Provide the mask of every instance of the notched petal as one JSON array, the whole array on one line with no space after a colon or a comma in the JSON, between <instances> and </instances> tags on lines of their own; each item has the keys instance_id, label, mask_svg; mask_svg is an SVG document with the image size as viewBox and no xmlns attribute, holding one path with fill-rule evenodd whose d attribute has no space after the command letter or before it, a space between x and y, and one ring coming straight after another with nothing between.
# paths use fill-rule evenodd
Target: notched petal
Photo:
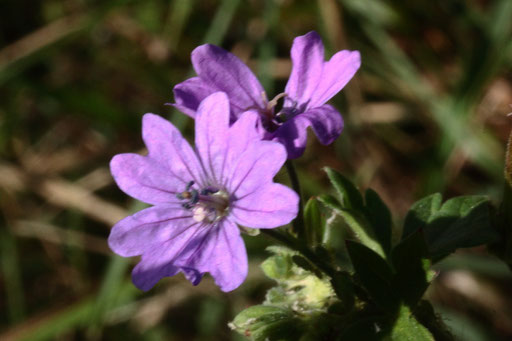
<instances>
[{"instance_id":1,"label":"notched petal","mask_svg":"<svg viewBox=\"0 0 512 341\"><path fill-rule=\"evenodd\" d=\"M211 95L201 102L197 112L195 137L196 145L196 149L201 159L203 165L210 179L220 184L223 176L228 145L228 132L230 116L229 103L226 93L218 92Z\"/></svg>"},{"instance_id":2,"label":"notched petal","mask_svg":"<svg viewBox=\"0 0 512 341\"><path fill-rule=\"evenodd\" d=\"M179 110L193 118L194 118L197 110L201 101L216 91L215 89L209 86L198 77L193 77L175 86L173 90L175 101L174 106Z\"/></svg>"},{"instance_id":3,"label":"notched petal","mask_svg":"<svg viewBox=\"0 0 512 341\"><path fill-rule=\"evenodd\" d=\"M238 224L253 228L273 228L287 224L297 216L298 211L299 197L293 190L281 184L273 183L262 187L257 191L236 200L233 204L232 215Z\"/></svg>"},{"instance_id":4,"label":"notched petal","mask_svg":"<svg viewBox=\"0 0 512 341\"><path fill-rule=\"evenodd\" d=\"M287 155L283 146L279 143L268 141L258 141L250 144L245 151L241 154L235 167L232 168L229 178L229 181L226 186L230 194L239 197L243 196L254 191L264 185L271 182L273 178L281 168L286 160Z\"/></svg>"},{"instance_id":5,"label":"notched petal","mask_svg":"<svg viewBox=\"0 0 512 341\"><path fill-rule=\"evenodd\" d=\"M359 51L352 51L344 50L336 53L329 61L324 63L321 79L311 98L308 108L312 108L320 106L325 103L345 87L345 86L353 77L361 65L361 59Z\"/></svg>"},{"instance_id":6,"label":"notched petal","mask_svg":"<svg viewBox=\"0 0 512 341\"><path fill-rule=\"evenodd\" d=\"M182 186L180 179L173 179L169 174L169 172L156 161L148 157L129 153L127 154L119 154L113 157L110 163L110 167L111 173L115 181L121 190L127 194L139 200L150 204L169 203L176 201L175 194Z\"/></svg>"},{"instance_id":7,"label":"notched petal","mask_svg":"<svg viewBox=\"0 0 512 341\"><path fill-rule=\"evenodd\" d=\"M167 172L169 177L174 178L186 183L192 180L198 183L202 184L205 179L201 166L196 154L189 144L182 136L178 129L168 121L159 116L152 114L146 114L143 118L143 138L149 152L149 156L160 164Z\"/></svg>"},{"instance_id":8,"label":"notched petal","mask_svg":"<svg viewBox=\"0 0 512 341\"><path fill-rule=\"evenodd\" d=\"M159 205L145 209L125 218L120 221L112 228L108 239L109 247L116 253L124 257L128 257L140 255L151 250L176 237L187 230L194 223L190 212L183 209L179 203L172 205Z\"/></svg>"},{"instance_id":9,"label":"notched petal","mask_svg":"<svg viewBox=\"0 0 512 341\"><path fill-rule=\"evenodd\" d=\"M287 106L290 98L294 104L303 104L308 103L318 84L322 75L322 71L324 60L324 48L320 37L316 32L312 31L304 35L295 38L291 49L292 69L285 91L289 98L284 102Z\"/></svg>"},{"instance_id":10,"label":"notched petal","mask_svg":"<svg viewBox=\"0 0 512 341\"><path fill-rule=\"evenodd\" d=\"M297 119L303 120L307 120L322 145L328 145L338 138L342 131L344 126L343 119L339 112L330 105L325 105L309 110L297 117Z\"/></svg>"},{"instance_id":11,"label":"notched petal","mask_svg":"<svg viewBox=\"0 0 512 341\"><path fill-rule=\"evenodd\" d=\"M232 221L225 220L217 235L216 246L212 255L212 263L210 272L216 283L224 292L229 292L239 287L243 282L247 276L248 270L247 252L238 228Z\"/></svg>"},{"instance_id":12,"label":"notched petal","mask_svg":"<svg viewBox=\"0 0 512 341\"><path fill-rule=\"evenodd\" d=\"M221 48L214 45L207 44L198 47L193 51L191 56L193 65L199 77L209 86L217 90L227 93L230 100L231 108L236 117L242 112L250 109L265 108L263 97L264 90L252 71L238 58L229 52Z\"/></svg>"}]
</instances>

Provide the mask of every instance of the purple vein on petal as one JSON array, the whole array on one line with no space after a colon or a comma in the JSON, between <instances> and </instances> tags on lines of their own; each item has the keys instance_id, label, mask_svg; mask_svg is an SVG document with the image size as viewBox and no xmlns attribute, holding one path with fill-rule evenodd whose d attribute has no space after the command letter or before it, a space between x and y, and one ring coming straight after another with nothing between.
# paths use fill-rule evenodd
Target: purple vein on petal
<instances>
[{"instance_id":1,"label":"purple vein on petal","mask_svg":"<svg viewBox=\"0 0 512 341\"><path fill-rule=\"evenodd\" d=\"M195 238L198 233L202 230L200 226L200 227L196 229L186 241L182 245L178 251L174 253L174 255L169 261L169 263L174 263L174 262L189 245L192 239ZM179 233L165 241L163 244L167 244L179 235L187 231L192 227L197 225L204 225L195 222ZM169 245L170 248L173 245Z\"/></svg>"},{"instance_id":2,"label":"purple vein on petal","mask_svg":"<svg viewBox=\"0 0 512 341\"><path fill-rule=\"evenodd\" d=\"M201 240L195 249L185 262L186 263L190 263L191 260L194 259L194 258L199 251L200 250L202 250L202 247L206 240L210 237L210 233L217 233L218 228L216 225L215 227L209 226L202 226L206 229L210 229L211 230L206 232L205 232L203 238L202 236ZM215 229L215 231L211 231L213 229Z\"/></svg>"},{"instance_id":3,"label":"purple vein on petal","mask_svg":"<svg viewBox=\"0 0 512 341\"><path fill-rule=\"evenodd\" d=\"M255 166L255 165L258 160L259 159L254 159L251 166L248 169L248 170L245 174L241 179L238 184L234 189L231 189L231 194L236 194L236 193L244 181L249 175L252 171ZM231 188L232 188L233 184L231 182L228 187ZM231 178L230 180L232 180Z\"/></svg>"}]
</instances>

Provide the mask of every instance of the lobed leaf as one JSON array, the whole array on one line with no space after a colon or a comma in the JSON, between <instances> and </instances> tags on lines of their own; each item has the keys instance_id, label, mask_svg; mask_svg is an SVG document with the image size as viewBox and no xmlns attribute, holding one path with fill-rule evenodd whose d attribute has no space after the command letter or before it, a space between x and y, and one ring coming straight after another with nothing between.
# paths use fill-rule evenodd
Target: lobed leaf
<instances>
[{"instance_id":1,"label":"lobed leaf","mask_svg":"<svg viewBox=\"0 0 512 341\"><path fill-rule=\"evenodd\" d=\"M304 209L304 220L308 245L314 245L320 243L324 234L325 226L325 220L322 215L320 209L317 198L311 197L307 202Z\"/></svg>"},{"instance_id":2,"label":"lobed leaf","mask_svg":"<svg viewBox=\"0 0 512 341\"><path fill-rule=\"evenodd\" d=\"M397 341L411 340L412 341L435 341L432 335L423 325L419 323L411 313L410 309L406 306L402 305L400 308L397 318L394 322L393 327L389 336L388 340Z\"/></svg>"},{"instance_id":3,"label":"lobed leaf","mask_svg":"<svg viewBox=\"0 0 512 341\"><path fill-rule=\"evenodd\" d=\"M362 211L364 206L363 199L358 189L346 178L334 169L327 167L324 168L331 183L341 199L342 207L348 209L352 209L358 211Z\"/></svg>"},{"instance_id":4,"label":"lobed leaf","mask_svg":"<svg viewBox=\"0 0 512 341\"><path fill-rule=\"evenodd\" d=\"M370 223L380 244L385 252L388 253L391 248L392 224L392 218L390 210L388 208L377 193L371 189L367 189L365 193L366 216L367 216Z\"/></svg>"},{"instance_id":5,"label":"lobed leaf","mask_svg":"<svg viewBox=\"0 0 512 341\"><path fill-rule=\"evenodd\" d=\"M392 270L384 259L376 253L367 247L359 243L347 240L346 243L347 249L355 271L363 287L367 290L369 294L380 307L385 311L394 311L399 302L399 298L395 293L392 286L393 276Z\"/></svg>"},{"instance_id":6,"label":"lobed leaf","mask_svg":"<svg viewBox=\"0 0 512 341\"><path fill-rule=\"evenodd\" d=\"M431 262L429 258L428 248L421 229L419 229L394 247L392 253L391 258L395 273L392 283L393 289L398 291L403 302L412 309L414 308L423 295L429 284L432 277L430 268Z\"/></svg>"},{"instance_id":7,"label":"lobed leaf","mask_svg":"<svg viewBox=\"0 0 512 341\"><path fill-rule=\"evenodd\" d=\"M338 215L343 218L346 223L361 243L365 245L377 253L383 258L387 257L381 245L375 235L373 228L366 219L365 215L361 212L350 209L344 209L335 198L329 195L322 195L318 197L322 203L333 210Z\"/></svg>"},{"instance_id":8,"label":"lobed leaf","mask_svg":"<svg viewBox=\"0 0 512 341\"><path fill-rule=\"evenodd\" d=\"M496 241L499 237L496 231L492 228L489 201L485 196L462 196L453 198L442 204L442 198L440 194L436 193L417 202L412 206L405 220L402 240L419 229L423 230L431 257L435 262L459 248L471 247Z\"/></svg>"}]
</instances>

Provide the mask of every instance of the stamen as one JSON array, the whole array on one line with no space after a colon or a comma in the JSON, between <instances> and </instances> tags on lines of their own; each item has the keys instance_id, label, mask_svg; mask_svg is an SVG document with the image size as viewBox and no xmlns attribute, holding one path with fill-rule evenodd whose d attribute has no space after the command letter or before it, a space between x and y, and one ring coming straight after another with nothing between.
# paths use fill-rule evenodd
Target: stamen
<instances>
[{"instance_id":1,"label":"stamen","mask_svg":"<svg viewBox=\"0 0 512 341\"><path fill-rule=\"evenodd\" d=\"M193 204L196 204L199 200L199 194L197 190L194 190L191 192L192 196L191 194L191 198L190 202Z\"/></svg>"},{"instance_id":2,"label":"stamen","mask_svg":"<svg viewBox=\"0 0 512 341\"><path fill-rule=\"evenodd\" d=\"M269 111L276 106L278 101L282 98L286 97L288 95L285 93L281 93L276 96L270 101L267 104L267 110L269 110Z\"/></svg>"},{"instance_id":3,"label":"stamen","mask_svg":"<svg viewBox=\"0 0 512 341\"><path fill-rule=\"evenodd\" d=\"M261 94L261 96L263 100L264 103L268 103L268 98L264 90Z\"/></svg>"},{"instance_id":4,"label":"stamen","mask_svg":"<svg viewBox=\"0 0 512 341\"><path fill-rule=\"evenodd\" d=\"M201 222L212 223L222 218L227 215L229 208L229 197L227 193L216 188L212 187L207 187L198 190L191 188L195 183L191 181L187 185L185 191L176 194L176 197L181 200L186 200L187 202L182 203L181 206L186 209L192 211L192 218L197 222Z\"/></svg>"},{"instance_id":5,"label":"stamen","mask_svg":"<svg viewBox=\"0 0 512 341\"><path fill-rule=\"evenodd\" d=\"M189 191L192 186L193 186L195 182L194 181L190 181L187 183L186 190L187 191Z\"/></svg>"}]
</instances>

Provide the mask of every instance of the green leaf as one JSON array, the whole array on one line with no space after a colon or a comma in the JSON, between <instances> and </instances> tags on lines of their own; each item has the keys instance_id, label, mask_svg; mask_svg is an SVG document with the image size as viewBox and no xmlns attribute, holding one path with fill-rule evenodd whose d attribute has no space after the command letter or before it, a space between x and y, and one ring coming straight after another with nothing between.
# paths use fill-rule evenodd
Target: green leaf
<instances>
[{"instance_id":1,"label":"green leaf","mask_svg":"<svg viewBox=\"0 0 512 341\"><path fill-rule=\"evenodd\" d=\"M319 196L318 199L321 202L326 206L331 209L336 211L339 210L343 210L343 208L339 201L333 196L328 194L324 194Z\"/></svg>"},{"instance_id":2,"label":"green leaf","mask_svg":"<svg viewBox=\"0 0 512 341\"><path fill-rule=\"evenodd\" d=\"M304 209L304 219L306 231L306 236L308 245L314 245L320 243L324 234L325 226L325 220L322 215L320 209L317 198L311 197L307 202Z\"/></svg>"},{"instance_id":3,"label":"green leaf","mask_svg":"<svg viewBox=\"0 0 512 341\"><path fill-rule=\"evenodd\" d=\"M435 341L433 337L429 331L421 324L416 320L407 306L402 305L400 308L399 313L390 333L388 340L399 341Z\"/></svg>"},{"instance_id":4,"label":"green leaf","mask_svg":"<svg viewBox=\"0 0 512 341\"><path fill-rule=\"evenodd\" d=\"M393 248L391 257L395 273L392 284L394 290L398 292L404 303L413 309L421 298L428 286L431 278L430 273L430 266L431 262L428 258L428 250L426 242L423 235L422 230L418 230L406 238L399 244Z\"/></svg>"},{"instance_id":5,"label":"green leaf","mask_svg":"<svg viewBox=\"0 0 512 341\"><path fill-rule=\"evenodd\" d=\"M291 310L279 307L264 305L256 305L244 310L236 316L232 323L228 324L231 328L255 341L272 340L292 340L297 339L303 330L303 324L300 319L296 318Z\"/></svg>"},{"instance_id":6,"label":"green leaf","mask_svg":"<svg viewBox=\"0 0 512 341\"><path fill-rule=\"evenodd\" d=\"M355 301L354 289L352 279L350 275L346 272L337 271L331 279L331 284L338 298L340 299L343 306L343 311L347 312L351 311L354 305Z\"/></svg>"},{"instance_id":7,"label":"green leaf","mask_svg":"<svg viewBox=\"0 0 512 341\"><path fill-rule=\"evenodd\" d=\"M285 255L281 255L277 254L265 260L261 265L261 267L266 276L270 278L275 280L279 280L288 278L291 274L292 265L291 257Z\"/></svg>"},{"instance_id":8,"label":"green leaf","mask_svg":"<svg viewBox=\"0 0 512 341\"><path fill-rule=\"evenodd\" d=\"M347 249L353 265L356 274L359 278L362 286L366 289L369 294L382 309L386 311L393 311L397 306L399 301L393 291L391 286L393 275L389 266L383 258L367 247L359 243L346 240Z\"/></svg>"},{"instance_id":9,"label":"green leaf","mask_svg":"<svg viewBox=\"0 0 512 341\"><path fill-rule=\"evenodd\" d=\"M421 228L425 228L433 215L441 208L442 200L442 195L439 193L435 193L424 198L420 200L413 204L408 213L405 219L403 232L402 239L403 239L410 234Z\"/></svg>"},{"instance_id":10,"label":"green leaf","mask_svg":"<svg viewBox=\"0 0 512 341\"><path fill-rule=\"evenodd\" d=\"M367 189L365 193L365 201L367 212L367 216L369 221L372 226L376 236L385 252L388 253L391 247L392 223L392 219L391 214L388 208L377 193L371 189Z\"/></svg>"},{"instance_id":11,"label":"green leaf","mask_svg":"<svg viewBox=\"0 0 512 341\"><path fill-rule=\"evenodd\" d=\"M313 251L318 257L319 258L328 263L330 263L333 259L332 254L322 245L319 245L315 246Z\"/></svg>"},{"instance_id":12,"label":"green leaf","mask_svg":"<svg viewBox=\"0 0 512 341\"><path fill-rule=\"evenodd\" d=\"M363 203L363 199L358 189L346 178L334 169L325 166L324 170L326 172L329 179L334 188L340 197L343 208L348 209L352 209L358 211L362 211L364 207Z\"/></svg>"},{"instance_id":13,"label":"green leaf","mask_svg":"<svg viewBox=\"0 0 512 341\"><path fill-rule=\"evenodd\" d=\"M293 312L285 308L266 305L255 305L244 310L237 315L233 321L234 324L238 326L242 326L259 322L270 321L270 322L279 320L284 318L288 318L293 316Z\"/></svg>"},{"instance_id":14,"label":"green leaf","mask_svg":"<svg viewBox=\"0 0 512 341\"><path fill-rule=\"evenodd\" d=\"M414 310L414 318L425 327L426 327L436 341L454 341L455 339L450 332L451 328L444 324L449 322L444 313L441 316L435 312L433 307L429 302L425 300L421 300L417 305Z\"/></svg>"},{"instance_id":15,"label":"green leaf","mask_svg":"<svg viewBox=\"0 0 512 341\"><path fill-rule=\"evenodd\" d=\"M490 206L487 198L483 196L464 196L452 198L441 205L442 199L440 194L434 194L414 204L406 217L403 238L404 238L418 229L423 229L431 257L435 262L459 248L471 247L492 242L498 239L499 235L491 226Z\"/></svg>"},{"instance_id":16,"label":"green leaf","mask_svg":"<svg viewBox=\"0 0 512 341\"><path fill-rule=\"evenodd\" d=\"M333 186L336 190L340 197L341 202L331 195L321 195L317 199L341 217L342 217L351 230L362 243L385 258L391 247L391 237L392 221L390 211L380 198L377 193L372 190L367 190L365 194L366 206L364 206L362 197L359 191L351 182L336 171L329 168L324 168Z\"/></svg>"},{"instance_id":17,"label":"green leaf","mask_svg":"<svg viewBox=\"0 0 512 341\"><path fill-rule=\"evenodd\" d=\"M343 208L337 200L330 195L322 195L318 197L319 201L331 209L338 215L343 218L348 226L360 242L379 254L381 257L386 258L386 255L382 247L378 241L371 226L366 219L366 217L361 213L356 211Z\"/></svg>"},{"instance_id":18,"label":"green leaf","mask_svg":"<svg viewBox=\"0 0 512 341\"><path fill-rule=\"evenodd\" d=\"M296 265L305 270L313 273L319 278L323 277L322 273L317 267L304 257L299 255L292 255L292 260Z\"/></svg>"},{"instance_id":19,"label":"green leaf","mask_svg":"<svg viewBox=\"0 0 512 341\"><path fill-rule=\"evenodd\" d=\"M470 247L488 243L494 241L499 237L494 229L490 226L490 220L489 203L487 198L479 196L456 197L449 200L444 204L434 220L430 223L426 234L430 252L434 255L441 255L451 253L457 248Z\"/></svg>"}]
</instances>

